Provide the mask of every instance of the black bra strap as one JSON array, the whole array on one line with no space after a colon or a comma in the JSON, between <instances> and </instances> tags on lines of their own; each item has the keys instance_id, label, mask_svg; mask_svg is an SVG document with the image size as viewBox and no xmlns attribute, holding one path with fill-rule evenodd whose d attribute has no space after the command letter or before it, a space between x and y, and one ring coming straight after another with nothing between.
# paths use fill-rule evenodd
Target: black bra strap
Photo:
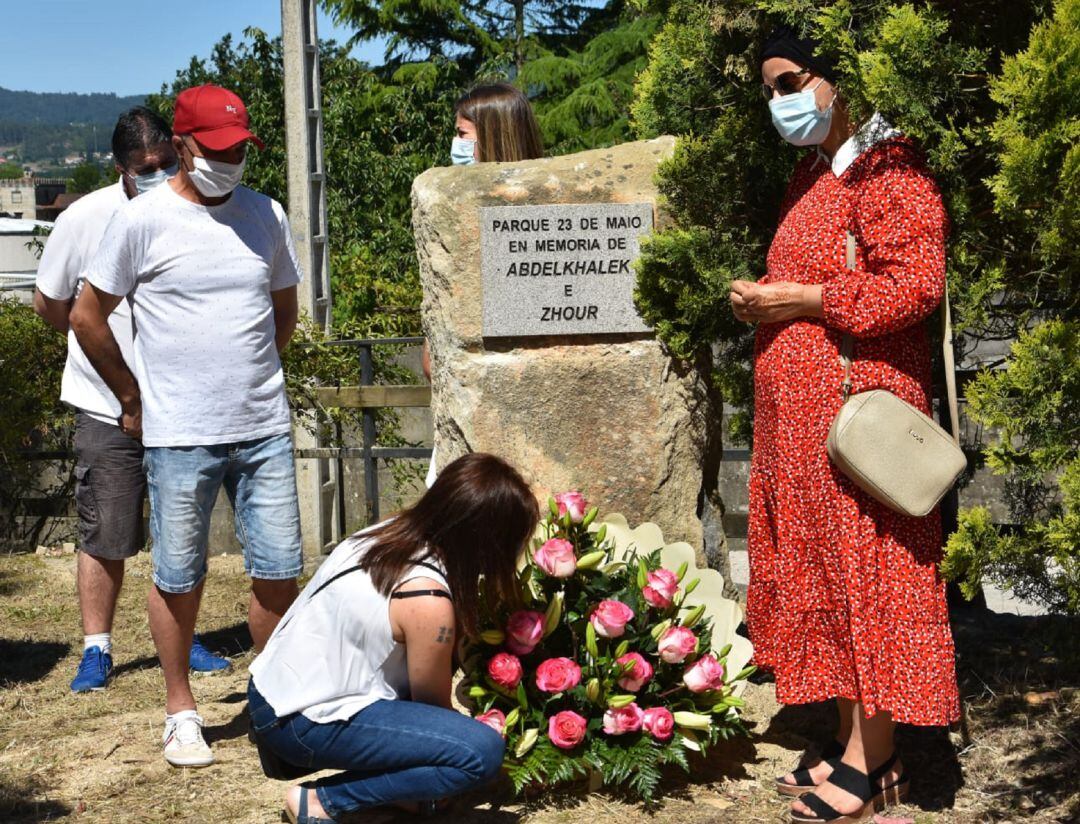
<instances>
[{"instance_id":1,"label":"black bra strap","mask_svg":"<svg viewBox=\"0 0 1080 824\"><path fill-rule=\"evenodd\" d=\"M308 600L316 595L336 580L346 575L359 570L360 566L354 565L346 569L337 573L321 584L311 595Z\"/></svg>"},{"instance_id":2,"label":"black bra strap","mask_svg":"<svg viewBox=\"0 0 1080 824\"><path fill-rule=\"evenodd\" d=\"M309 600L335 581L343 576L361 569L358 565L352 565L346 569L338 572L320 585L309 597ZM423 566L437 573L441 578L445 578L445 572L434 565L421 560L413 562L418 566ZM441 590L416 590L417 594L429 594L437 592L449 598L452 596ZM390 597L408 597L403 594L399 596L396 592Z\"/></svg>"},{"instance_id":3,"label":"black bra strap","mask_svg":"<svg viewBox=\"0 0 1080 824\"><path fill-rule=\"evenodd\" d=\"M422 561L416 561L414 562L416 566L422 566L433 571L438 573L441 577L445 577L445 572L441 569L433 564L429 563L425 561L421 560Z\"/></svg>"},{"instance_id":4,"label":"black bra strap","mask_svg":"<svg viewBox=\"0 0 1080 824\"><path fill-rule=\"evenodd\" d=\"M390 597L393 599L418 597L425 596L431 596L442 597L453 600L451 596L447 591L439 589L427 589L423 590L418 590L400 591L392 593Z\"/></svg>"}]
</instances>

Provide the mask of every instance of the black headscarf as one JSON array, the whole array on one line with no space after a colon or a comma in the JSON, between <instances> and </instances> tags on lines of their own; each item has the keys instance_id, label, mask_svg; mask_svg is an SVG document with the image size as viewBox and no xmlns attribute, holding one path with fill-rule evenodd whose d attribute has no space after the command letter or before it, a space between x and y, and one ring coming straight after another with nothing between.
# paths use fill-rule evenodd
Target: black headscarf
<instances>
[{"instance_id":1,"label":"black headscarf","mask_svg":"<svg viewBox=\"0 0 1080 824\"><path fill-rule=\"evenodd\" d=\"M816 39L799 37L790 26L780 25L767 38L761 52L759 64L772 57L778 57L790 60L824 78L835 85L837 76L835 64L832 60L820 54L820 44Z\"/></svg>"}]
</instances>

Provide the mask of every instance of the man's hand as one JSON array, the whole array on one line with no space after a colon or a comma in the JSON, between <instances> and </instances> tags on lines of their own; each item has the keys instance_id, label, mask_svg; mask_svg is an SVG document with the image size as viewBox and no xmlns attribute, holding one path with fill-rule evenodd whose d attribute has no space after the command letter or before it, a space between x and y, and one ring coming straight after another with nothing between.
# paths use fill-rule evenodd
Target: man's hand
<instances>
[{"instance_id":1,"label":"man's hand","mask_svg":"<svg viewBox=\"0 0 1080 824\"><path fill-rule=\"evenodd\" d=\"M126 434L136 440L141 440L142 434L142 425L141 420L142 410L140 397L137 397L132 401L122 404L122 413L118 420L121 430Z\"/></svg>"},{"instance_id":2,"label":"man's hand","mask_svg":"<svg viewBox=\"0 0 1080 824\"><path fill-rule=\"evenodd\" d=\"M735 317L741 321L753 323L776 323L800 317L818 317L822 315L820 286L808 286L792 282L765 284L736 280L731 285L730 300Z\"/></svg>"}]
</instances>

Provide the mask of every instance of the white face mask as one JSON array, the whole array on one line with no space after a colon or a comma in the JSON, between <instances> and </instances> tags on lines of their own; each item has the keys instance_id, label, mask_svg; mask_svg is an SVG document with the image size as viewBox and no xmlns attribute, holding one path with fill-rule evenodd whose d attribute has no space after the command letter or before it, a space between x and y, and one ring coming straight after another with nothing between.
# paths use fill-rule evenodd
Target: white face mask
<instances>
[{"instance_id":1,"label":"white face mask","mask_svg":"<svg viewBox=\"0 0 1080 824\"><path fill-rule=\"evenodd\" d=\"M131 180L136 191L136 195L142 194L154 188L164 182L175 174L177 170L176 163L167 168L158 170L150 173L139 175L127 175Z\"/></svg>"},{"instance_id":2,"label":"white face mask","mask_svg":"<svg viewBox=\"0 0 1080 824\"><path fill-rule=\"evenodd\" d=\"M454 165L470 165L475 163L475 151L476 141L455 136L452 140L451 149L451 160Z\"/></svg>"},{"instance_id":3,"label":"white face mask","mask_svg":"<svg viewBox=\"0 0 1080 824\"><path fill-rule=\"evenodd\" d=\"M193 155L194 170L188 171L188 175L199 192L206 197L222 197L231 193L241 182L246 162L246 157L240 163L234 164L210 160L206 158Z\"/></svg>"},{"instance_id":4,"label":"white face mask","mask_svg":"<svg viewBox=\"0 0 1080 824\"><path fill-rule=\"evenodd\" d=\"M836 96L835 91L828 107L824 110L818 110L815 91L824 81L823 77L816 85L800 92L775 98L768 103L773 122L783 139L796 146L802 147L821 144L827 137L831 127L833 108Z\"/></svg>"}]
</instances>

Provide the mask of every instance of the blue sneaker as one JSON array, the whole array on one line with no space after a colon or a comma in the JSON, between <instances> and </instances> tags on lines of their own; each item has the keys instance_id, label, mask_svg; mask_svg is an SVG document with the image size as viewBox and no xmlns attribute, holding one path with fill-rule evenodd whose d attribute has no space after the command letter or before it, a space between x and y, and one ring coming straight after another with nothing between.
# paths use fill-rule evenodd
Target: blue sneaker
<instances>
[{"instance_id":1,"label":"blue sneaker","mask_svg":"<svg viewBox=\"0 0 1080 824\"><path fill-rule=\"evenodd\" d=\"M104 690L113 667L111 655L103 652L99 646L93 646L85 650L76 675L70 686L72 691L76 693Z\"/></svg>"},{"instance_id":2,"label":"blue sneaker","mask_svg":"<svg viewBox=\"0 0 1080 824\"><path fill-rule=\"evenodd\" d=\"M231 665L227 659L211 652L203 645L198 635L194 635L189 660L190 669L195 672L206 673L227 670Z\"/></svg>"}]
</instances>

